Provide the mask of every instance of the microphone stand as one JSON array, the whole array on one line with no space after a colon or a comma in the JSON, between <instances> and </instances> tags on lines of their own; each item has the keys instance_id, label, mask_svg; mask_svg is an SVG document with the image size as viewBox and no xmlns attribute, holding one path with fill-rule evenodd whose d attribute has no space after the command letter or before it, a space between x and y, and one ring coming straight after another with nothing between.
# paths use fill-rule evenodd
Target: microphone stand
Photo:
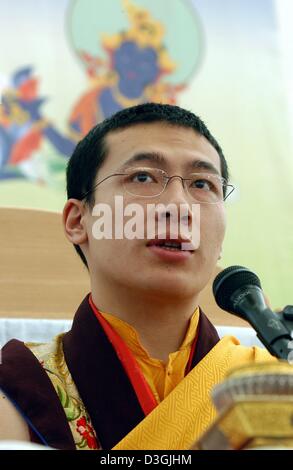
<instances>
[{"instance_id":1,"label":"microphone stand","mask_svg":"<svg viewBox=\"0 0 293 470\"><path fill-rule=\"evenodd\" d=\"M280 359L286 360L290 361L291 358L293 364L293 305L287 305L284 309L275 313L275 318L272 318L271 312L268 308L268 320L266 325L262 325L262 330L257 332L257 336L271 354ZM254 329L253 320L253 316L250 323L248 316L247 319ZM264 315L267 311L262 311Z\"/></svg>"}]
</instances>

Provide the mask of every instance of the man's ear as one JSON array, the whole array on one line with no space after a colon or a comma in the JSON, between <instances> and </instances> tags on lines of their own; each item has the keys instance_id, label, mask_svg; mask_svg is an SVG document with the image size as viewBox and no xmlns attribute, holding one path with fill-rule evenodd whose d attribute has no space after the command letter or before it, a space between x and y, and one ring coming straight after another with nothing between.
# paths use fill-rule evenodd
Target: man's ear
<instances>
[{"instance_id":1,"label":"man's ear","mask_svg":"<svg viewBox=\"0 0 293 470\"><path fill-rule=\"evenodd\" d=\"M72 243L76 245L80 245L86 242L88 238L86 229L85 218L86 208L83 202L77 199L72 198L67 201L64 207L63 212L63 224L65 233L68 240Z\"/></svg>"}]
</instances>

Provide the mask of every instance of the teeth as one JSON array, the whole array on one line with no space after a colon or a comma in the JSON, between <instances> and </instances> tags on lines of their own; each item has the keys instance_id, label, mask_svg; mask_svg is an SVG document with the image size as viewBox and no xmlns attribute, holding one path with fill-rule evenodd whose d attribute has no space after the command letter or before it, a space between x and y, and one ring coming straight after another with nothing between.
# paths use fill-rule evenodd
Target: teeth
<instances>
[{"instance_id":1,"label":"teeth","mask_svg":"<svg viewBox=\"0 0 293 470\"><path fill-rule=\"evenodd\" d=\"M171 249L181 249L181 243L175 242L166 242L162 245L160 246Z\"/></svg>"},{"instance_id":2,"label":"teeth","mask_svg":"<svg viewBox=\"0 0 293 470\"><path fill-rule=\"evenodd\" d=\"M179 251L182 249L174 247L173 247L162 245L161 248L171 251Z\"/></svg>"}]
</instances>

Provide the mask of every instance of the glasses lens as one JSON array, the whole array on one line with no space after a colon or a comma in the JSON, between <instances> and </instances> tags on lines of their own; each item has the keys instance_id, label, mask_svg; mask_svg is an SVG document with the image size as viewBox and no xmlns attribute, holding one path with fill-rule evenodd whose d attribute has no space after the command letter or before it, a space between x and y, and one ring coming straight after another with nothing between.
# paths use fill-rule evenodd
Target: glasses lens
<instances>
[{"instance_id":1,"label":"glasses lens","mask_svg":"<svg viewBox=\"0 0 293 470\"><path fill-rule=\"evenodd\" d=\"M207 203L215 203L220 201L224 199L223 190L223 180L220 176L208 174L201 173L199 174L192 174L186 181L187 190L193 199L198 202Z\"/></svg>"},{"instance_id":2,"label":"glasses lens","mask_svg":"<svg viewBox=\"0 0 293 470\"><path fill-rule=\"evenodd\" d=\"M131 168L126 171L127 174L124 177L124 189L129 193L133 195L145 197L150 197L158 195L163 191L165 184L164 173L162 170L150 168Z\"/></svg>"}]
</instances>

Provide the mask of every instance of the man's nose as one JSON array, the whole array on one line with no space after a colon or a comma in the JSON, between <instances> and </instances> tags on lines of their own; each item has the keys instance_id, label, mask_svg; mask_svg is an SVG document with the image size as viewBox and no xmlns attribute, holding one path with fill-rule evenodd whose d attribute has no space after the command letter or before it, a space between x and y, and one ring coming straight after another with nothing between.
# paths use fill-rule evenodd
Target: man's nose
<instances>
[{"instance_id":1,"label":"man's nose","mask_svg":"<svg viewBox=\"0 0 293 470\"><path fill-rule=\"evenodd\" d=\"M167 182L162 196L170 203L177 203L177 202L190 204L190 200L189 196L186 191L184 182L182 178L178 175L173 175Z\"/></svg>"},{"instance_id":2,"label":"man's nose","mask_svg":"<svg viewBox=\"0 0 293 470\"><path fill-rule=\"evenodd\" d=\"M180 176L174 176L168 181L164 191L161 195L159 202L166 208L164 209L160 210L158 214L160 218L165 218L171 220L173 216L172 210L168 209L168 205L173 205L177 207L178 218L178 222L181 221L187 225L190 225L192 221L191 201L184 187L184 183Z\"/></svg>"}]
</instances>

